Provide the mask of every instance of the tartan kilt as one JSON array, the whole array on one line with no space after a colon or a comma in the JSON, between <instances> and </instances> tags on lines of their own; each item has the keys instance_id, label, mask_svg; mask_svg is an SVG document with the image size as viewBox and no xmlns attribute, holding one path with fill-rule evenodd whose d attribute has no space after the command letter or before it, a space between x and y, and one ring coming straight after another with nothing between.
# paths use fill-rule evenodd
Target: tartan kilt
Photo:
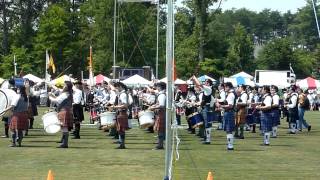
<instances>
[{"instance_id":1,"label":"tartan kilt","mask_svg":"<svg viewBox=\"0 0 320 180\"><path fill-rule=\"evenodd\" d=\"M126 110L124 111L119 111L117 115L116 121L116 125L117 131L122 133L129 129L128 122L128 115Z\"/></svg>"},{"instance_id":2,"label":"tartan kilt","mask_svg":"<svg viewBox=\"0 0 320 180\"><path fill-rule=\"evenodd\" d=\"M80 104L74 104L73 106L73 110L74 122L82 122L84 119L83 106Z\"/></svg>"},{"instance_id":3,"label":"tartan kilt","mask_svg":"<svg viewBox=\"0 0 320 180\"><path fill-rule=\"evenodd\" d=\"M272 113L270 112L261 112L261 130L264 132L268 132L272 131L273 122L272 117Z\"/></svg>"},{"instance_id":4,"label":"tartan kilt","mask_svg":"<svg viewBox=\"0 0 320 180\"><path fill-rule=\"evenodd\" d=\"M234 132L235 126L235 115L234 111L225 111L224 114L224 123L225 121L224 127L224 131L226 131L228 133L232 132L233 130Z\"/></svg>"},{"instance_id":5,"label":"tartan kilt","mask_svg":"<svg viewBox=\"0 0 320 180\"><path fill-rule=\"evenodd\" d=\"M296 123L296 119L297 121L299 119L298 114L298 109L296 108L290 108L289 111L289 122L292 123Z\"/></svg>"},{"instance_id":6,"label":"tartan kilt","mask_svg":"<svg viewBox=\"0 0 320 180\"><path fill-rule=\"evenodd\" d=\"M237 126L241 124L245 124L246 122L246 113L247 115L246 110L246 108L240 108L236 113L236 126Z\"/></svg>"},{"instance_id":7,"label":"tartan kilt","mask_svg":"<svg viewBox=\"0 0 320 180\"><path fill-rule=\"evenodd\" d=\"M28 113L26 112L14 112L10 120L10 123L9 128L12 130L27 130L29 126L28 115Z\"/></svg>"},{"instance_id":8,"label":"tartan kilt","mask_svg":"<svg viewBox=\"0 0 320 180\"><path fill-rule=\"evenodd\" d=\"M255 124L256 123L256 119L254 113L255 110L251 108L249 108L248 111L248 113L246 117L246 122L250 125Z\"/></svg>"},{"instance_id":9,"label":"tartan kilt","mask_svg":"<svg viewBox=\"0 0 320 180\"><path fill-rule=\"evenodd\" d=\"M67 127L68 129L72 129L73 127L73 116L72 109L68 108L65 108L61 109L58 113L58 118L61 124L61 127Z\"/></svg>"},{"instance_id":10,"label":"tartan kilt","mask_svg":"<svg viewBox=\"0 0 320 180\"><path fill-rule=\"evenodd\" d=\"M166 122L166 114L165 109L157 109L155 112L155 119L154 130L160 132L158 133L163 133L165 132Z\"/></svg>"},{"instance_id":11,"label":"tartan kilt","mask_svg":"<svg viewBox=\"0 0 320 180\"><path fill-rule=\"evenodd\" d=\"M278 109L274 109L273 111L272 109L272 116L273 126L277 126L280 125L280 111Z\"/></svg>"}]
</instances>

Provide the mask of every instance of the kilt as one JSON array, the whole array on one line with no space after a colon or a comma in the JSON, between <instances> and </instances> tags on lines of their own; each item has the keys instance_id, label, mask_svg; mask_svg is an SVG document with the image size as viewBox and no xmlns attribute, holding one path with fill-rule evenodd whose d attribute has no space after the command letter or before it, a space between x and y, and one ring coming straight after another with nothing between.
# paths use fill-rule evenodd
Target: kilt
<instances>
[{"instance_id":1,"label":"kilt","mask_svg":"<svg viewBox=\"0 0 320 180\"><path fill-rule=\"evenodd\" d=\"M123 133L127 130L129 129L128 122L128 115L126 110L121 110L123 111L119 111L117 115L116 122L116 126L117 130L119 133Z\"/></svg>"},{"instance_id":2,"label":"kilt","mask_svg":"<svg viewBox=\"0 0 320 180\"><path fill-rule=\"evenodd\" d=\"M203 118L203 121L205 128L209 128L212 127L212 122L214 118L214 114L211 110L210 112L210 107L208 106L204 106L202 109L201 113Z\"/></svg>"},{"instance_id":3,"label":"kilt","mask_svg":"<svg viewBox=\"0 0 320 180\"><path fill-rule=\"evenodd\" d=\"M84 118L83 108L81 104L74 104L73 106L73 110L74 122L81 122L85 119Z\"/></svg>"},{"instance_id":4,"label":"kilt","mask_svg":"<svg viewBox=\"0 0 320 180\"><path fill-rule=\"evenodd\" d=\"M255 124L256 123L256 119L255 114L254 116L255 110L253 108L249 108L248 111L248 113L246 117L246 122L250 125Z\"/></svg>"},{"instance_id":5,"label":"kilt","mask_svg":"<svg viewBox=\"0 0 320 180\"><path fill-rule=\"evenodd\" d=\"M235 115L234 111L225 111L224 114L224 131L228 132L226 133L232 133L230 132L234 131L235 127Z\"/></svg>"},{"instance_id":6,"label":"kilt","mask_svg":"<svg viewBox=\"0 0 320 180\"><path fill-rule=\"evenodd\" d=\"M268 132L272 131L273 120L272 119L272 113L270 112L261 112L261 130L264 132Z\"/></svg>"},{"instance_id":7,"label":"kilt","mask_svg":"<svg viewBox=\"0 0 320 180\"><path fill-rule=\"evenodd\" d=\"M239 126L241 124L245 124L246 122L246 113L247 115L246 110L246 108L240 108L236 113L236 126Z\"/></svg>"},{"instance_id":8,"label":"kilt","mask_svg":"<svg viewBox=\"0 0 320 180\"><path fill-rule=\"evenodd\" d=\"M289 111L289 123L296 123L296 119L297 121L299 119L298 114L298 109L296 108L290 108Z\"/></svg>"},{"instance_id":9,"label":"kilt","mask_svg":"<svg viewBox=\"0 0 320 180\"><path fill-rule=\"evenodd\" d=\"M10 119L10 123L9 127L12 131L17 129L18 130L27 130L29 126L28 115L28 113L26 112L14 112L11 118Z\"/></svg>"},{"instance_id":10,"label":"kilt","mask_svg":"<svg viewBox=\"0 0 320 180\"><path fill-rule=\"evenodd\" d=\"M280 113L279 109L276 109L272 110L272 116L273 126L277 126L280 125Z\"/></svg>"},{"instance_id":11,"label":"kilt","mask_svg":"<svg viewBox=\"0 0 320 180\"><path fill-rule=\"evenodd\" d=\"M154 130L160 132L158 133L163 133L165 132L166 124L166 112L164 108L160 109L155 110L155 119Z\"/></svg>"},{"instance_id":12,"label":"kilt","mask_svg":"<svg viewBox=\"0 0 320 180\"><path fill-rule=\"evenodd\" d=\"M68 129L72 129L73 127L73 116L72 109L68 108L65 108L61 109L58 113L58 118L61 124L61 127L67 127Z\"/></svg>"}]
</instances>

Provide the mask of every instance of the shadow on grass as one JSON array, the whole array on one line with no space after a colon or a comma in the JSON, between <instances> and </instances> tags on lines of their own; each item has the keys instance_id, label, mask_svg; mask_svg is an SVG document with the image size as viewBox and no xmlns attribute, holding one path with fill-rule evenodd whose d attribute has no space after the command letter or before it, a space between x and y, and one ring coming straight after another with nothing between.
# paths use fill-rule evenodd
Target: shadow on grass
<instances>
[{"instance_id":1,"label":"shadow on grass","mask_svg":"<svg viewBox=\"0 0 320 180\"><path fill-rule=\"evenodd\" d=\"M24 144L26 145L22 144L22 148L49 148L49 147L53 148L53 146L45 145L34 145Z\"/></svg>"}]
</instances>

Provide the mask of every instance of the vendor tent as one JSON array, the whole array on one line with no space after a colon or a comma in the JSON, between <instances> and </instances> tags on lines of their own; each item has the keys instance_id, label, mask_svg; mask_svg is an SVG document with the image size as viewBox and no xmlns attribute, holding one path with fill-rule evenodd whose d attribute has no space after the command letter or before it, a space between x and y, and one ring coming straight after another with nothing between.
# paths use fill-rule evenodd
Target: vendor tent
<instances>
[{"instance_id":1,"label":"vendor tent","mask_svg":"<svg viewBox=\"0 0 320 180\"><path fill-rule=\"evenodd\" d=\"M240 72L229 77L230 78L235 78L240 77L244 78L253 79L253 76L243 71L241 72Z\"/></svg>"},{"instance_id":2,"label":"vendor tent","mask_svg":"<svg viewBox=\"0 0 320 180\"><path fill-rule=\"evenodd\" d=\"M25 79L30 79L28 80L32 81L36 83L40 83L43 82L43 79L40 78L36 76L31 74L28 74L22 77Z\"/></svg>"},{"instance_id":3,"label":"vendor tent","mask_svg":"<svg viewBox=\"0 0 320 180\"><path fill-rule=\"evenodd\" d=\"M124 85L133 86L150 85L152 82L136 74L137 75L134 75L122 81L122 83L126 84Z\"/></svg>"},{"instance_id":4,"label":"vendor tent","mask_svg":"<svg viewBox=\"0 0 320 180\"><path fill-rule=\"evenodd\" d=\"M179 79L176 79L174 82L175 85L183 84L187 84L187 82L183 80ZM162 79L159 81L167 83L167 78L166 77Z\"/></svg>"},{"instance_id":5,"label":"vendor tent","mask_svg":"<svg viewBox=\"0 0 320 180\"><path fill-rule=\"evenodd\" d=\"M319 89L320 87L320 81L312 78L311 77L307 77L306 79L301 80L296 83L296 85L300 87L302 89Z\"/></svg>"}]
</instances>

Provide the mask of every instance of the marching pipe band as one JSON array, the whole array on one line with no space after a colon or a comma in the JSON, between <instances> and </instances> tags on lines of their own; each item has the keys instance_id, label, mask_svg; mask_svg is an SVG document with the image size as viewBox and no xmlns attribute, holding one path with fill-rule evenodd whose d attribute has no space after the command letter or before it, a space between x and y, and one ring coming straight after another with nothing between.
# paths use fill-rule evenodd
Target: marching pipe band
<instances>
[{"instance_id":1,"label":"marching pipe band","mask_svg":"<svg viewBox=\"0 0 320 180\"><path fill-rule=\"evenodd\" d=\"M175 89L174 102L176 110L177 125L183 124L181 117L185 117L189 133L199 136L204 144L211 144L212 138L213 123L218 123L216 130L225 130L227 141L227 150L234 150L234 139L245 139L244 133L247 129L256 134L257 124L263 137L263 145L269 146L271 138L277 138L277 128L280 124L280 119L286 116L289 128L289 133L294 134L305 126L310 132L311 126L306 123L302 116L307 91L297 93L297 87L292 87L281 97L277 86L250 87L242 85L235 87L229 82L214 86L211 80L206 80L202 85L194 75L185 92L176 85ZM131 128L131 119L136 119L142 129L146 129L150 133L157 132L156 150L164 148L163 142L165 138L166 84L161 82L154 85L128 90L127 86L120 82L102 83L90 88L78 81L73 84L69 81L65 81L63 89L50 85L49 100L57 112L57 117L62 134L59 148L68 148L69 132L73 129L74 139L80 139L80 128L84 118L83 108L89 112L90 123L96 124L116 140L114 143L119 144L118 149L125 149L125 132ZM28 136L28 130L33 128L34 116L38 115L36 103L36 97L40 95L39 85L27 80L22 85L18 86L11 82L19 95L5 111L12 111L13 113L5 123L5 137L9 137L9 128L14 140L11 146L21 146L24 130Z\"/></svg>"}]
</instances>

